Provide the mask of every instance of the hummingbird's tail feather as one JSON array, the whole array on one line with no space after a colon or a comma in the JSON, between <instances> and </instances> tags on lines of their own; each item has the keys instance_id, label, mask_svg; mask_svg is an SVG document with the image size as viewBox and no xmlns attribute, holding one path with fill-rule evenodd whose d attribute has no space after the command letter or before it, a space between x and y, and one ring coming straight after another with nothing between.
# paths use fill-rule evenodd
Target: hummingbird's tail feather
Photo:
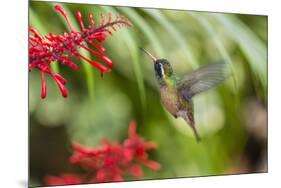
<instances>
[{"instance_id":1,"label":"hummingbird's tail feather","mask_svg":"<svg viewBox=\"0 0 281 188\"><path fill-rule=\"evenodd\" d=\"M196 138L197 142L200 142L201 140L201 138L197 131L196 126L195 128L195 123L193 113L185 113L187 114L183 116L184 120L189 124L193 131Z\"/></svg>"},{"instance_id":2,"label":"hummingbird's tail feather","mask_svg":"<svg viewBox=\"0 0 281 188\"><path fill-rule=\"evenodd\" d=\"M200 142L201 140L201 138L197 131L196 127L193 125L191 125L191 127L195 135L197 142Z\"/></svg>"}]
</instances>

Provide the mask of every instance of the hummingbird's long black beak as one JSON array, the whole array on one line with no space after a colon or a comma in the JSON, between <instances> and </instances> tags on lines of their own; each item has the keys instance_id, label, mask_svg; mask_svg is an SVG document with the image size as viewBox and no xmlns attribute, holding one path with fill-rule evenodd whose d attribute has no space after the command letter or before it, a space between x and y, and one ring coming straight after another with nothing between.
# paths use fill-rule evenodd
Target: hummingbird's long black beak
<instances>
[{"instance_id":1,"label":"hummingbird's long black beak","mask_svg":"<svg viewBox=\"0 0 281 188\"><path fill-rule=\"evenodd\" d=\"M155 57L150 53L143 48L141 48L139 49L145 52L145 53L149 55L149 56L152 60L154 64L156 63L157 59L156 57Z\"/></svg>"}]
</instances>

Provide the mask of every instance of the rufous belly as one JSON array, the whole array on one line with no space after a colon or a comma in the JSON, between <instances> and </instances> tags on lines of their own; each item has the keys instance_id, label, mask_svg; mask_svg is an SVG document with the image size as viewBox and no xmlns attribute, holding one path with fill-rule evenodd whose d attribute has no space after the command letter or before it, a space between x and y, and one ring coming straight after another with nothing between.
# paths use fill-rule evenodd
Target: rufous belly
<instances>
[{"instance_id":1,"label":"rufous belly","mask_svg":"<svg viewBox=\"0 0 281 188\"><path fill-rule=\"evenodd\" d=\"M178 96L177 95L177 91L175 89L171 88L161 88L160 92L160 96L163 104L165 107L171 114L176 115L179 110L178 106L179 106Z\"/></svg>"}]
</instances>

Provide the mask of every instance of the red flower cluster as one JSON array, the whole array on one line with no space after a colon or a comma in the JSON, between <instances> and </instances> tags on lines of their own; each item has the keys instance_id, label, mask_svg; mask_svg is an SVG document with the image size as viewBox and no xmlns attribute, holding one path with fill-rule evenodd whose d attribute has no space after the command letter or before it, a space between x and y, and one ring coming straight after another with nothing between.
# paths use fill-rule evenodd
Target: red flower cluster
<instances>
[{"instance_id":1,"label":"red flower cluster","mask_svg":"<svg viewBox=\"0 0 281 188\"><path fill-rule=\"evenodd\" d=\"M45 182L47 182L47 184L51 186L52 185L71 185L84 183L82 181L82 177L78 176L80 175L72 174L62 174L62 175L58 177L54 176L46 176L45 178Z\"/></svg>"},{"instance_id":2,"label":"red flower cluster","mask_svg":"<svg viewBox=\"0 0 281 188\"><path fill-rule=\"evenodd\" d=\"M111 29L115 31L116 27L127 26L131 26L131 24L124 16L120 17L116 16L116 19L112 21L112 17L110 13L106 22L104 14L101 14L101 20L99 24L95 24L92 14L89 14L89 19L91 23L90 27L85 27L83 22L81 13L77 10L76 15L81 27L81 31L75 31L64 9L56 4L55 9L60 12L67 22L71 32L69 33L65 32L60 35L50 34L45 36L41 36L36 29L30 26L29 29L30 33L29 38L29 70L36 68L41 71L42 81L42 88L41 97L42 99L46 97L46 90L45 73L49 74L54 80L58 86L63 96L67 97L67 91L65 87L66 81L63 77L51 70L50 63L55 62L59 62L68 66L77 71L78 66L72 62L70 58L75 57L78 59L83 59L100 70L102 75L105 72L110 72L110 68L112 65L112 61L102 53L106 51L98 42L105 42L108 34L112 35ZM85 49L95 56L101 59L108 67L105 66L98 62L96 62L80 54L78 50L80 48ZM87 44L93 46L97 50L88 47Z\"/></svg>"},{"instance_id":3,"label":"red flower cluster","mask_svg":"<svg viewBox=\"0 0 281 188\"><path fill-rule=\"evenodd\" d=\"M135 121L131 121L129 125L129 135L127 139L121 144L107 141L103 141L102 145L96 149L86 148L78 144L73 144L73 148L74 152L70 159L70 163L78 164L85 170L87 175L63 174L59 177L51 176L46 176L44 180L47 185L61 185L72 184L89 183L108 182L123 181L123 175L130 175L134 177L139 178L143 177L143 173L141 165L143 165L151 169L156 171L160 169L160 165L157 161L150 160L147 152L157 147L155 143L146 141L140 136L136 132L136 125Z\"/></svg>"}]
</instances>

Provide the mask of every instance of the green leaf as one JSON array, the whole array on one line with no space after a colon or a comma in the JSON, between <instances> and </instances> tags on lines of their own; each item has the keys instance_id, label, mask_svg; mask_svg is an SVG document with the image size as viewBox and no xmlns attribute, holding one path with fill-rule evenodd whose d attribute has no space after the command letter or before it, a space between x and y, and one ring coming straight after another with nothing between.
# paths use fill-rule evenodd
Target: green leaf
<instances>
[{"instance_id":1,"label":"green leaf","mask_svg":"<svg viewBox=\"0 0 281 188\"><path fill-rule=\"evenodd\" d=\"M190 63L192 67L197 67L199 64L196 58L194 57L192 48L188 43L184 42L185 40L185 39L182 35L175 27L171 22L169 22L167 18L165 18L164 14L161 13L160 10L152 9L143 9L144 13L145 12L155 19L165 30L169 32L169 35L173 37L175 41L183 51L188 63Z\"/></svg>"},{"instance_id":2,"label":"green leaf","mask_svg":"<svg viewBox=\"0 0 281 188\"><path fill-rule=\"evenodd\" d=\"M119 7L121 8L117 8L120 10L130 18L133 22L134 26L138 27L142 32L148 39L150 43L155 51L157 55L157 56L162 57L164 56L164 52L163 51L162 46L158 37L154 31L153 32L152 26L148 25L147 21L142 18L134 9L123 7Z\"/></svg>"},{"instance_id":3,"label":"green leaf","mask_svg":"<svg viewBox=\"0 0 281 188\"><path fill-rule=\"evenodd\" d=\"M138 46L135 41L133 37L130 32L131 31L126 30L121 32L122 40L123 38L124 42L127 46L129 53L132 57L132 61L133 67L136 77L136 79L140 95L141 102L142 106L142 109L145 110L146 104L146 96L145 92L144 79L141 69L139 61L139 51ZM101 7L104 11L113 13L114 14L118 14L118 12L114 9L110 7L107 7L103 6ZM135 23L134 21L133 24Z\"/></svg>"},{"instance_id":4,"label":"green leaf","mask_svg":"<svg viewBox=\"0 0 281 188\"><path fill-rule=\"evenodd\" d=\"M223 25L229 37L238 44L241 49L248 60L250 66L257 78L261 83L263 88L264 93L266 92L267 88L267 49L265 45L250 28L243 23L237 18L233 16L224 14L225 15L219 14L212 14L212 18L213 16L219 23Z\"/></svg>"}]
</instances>

